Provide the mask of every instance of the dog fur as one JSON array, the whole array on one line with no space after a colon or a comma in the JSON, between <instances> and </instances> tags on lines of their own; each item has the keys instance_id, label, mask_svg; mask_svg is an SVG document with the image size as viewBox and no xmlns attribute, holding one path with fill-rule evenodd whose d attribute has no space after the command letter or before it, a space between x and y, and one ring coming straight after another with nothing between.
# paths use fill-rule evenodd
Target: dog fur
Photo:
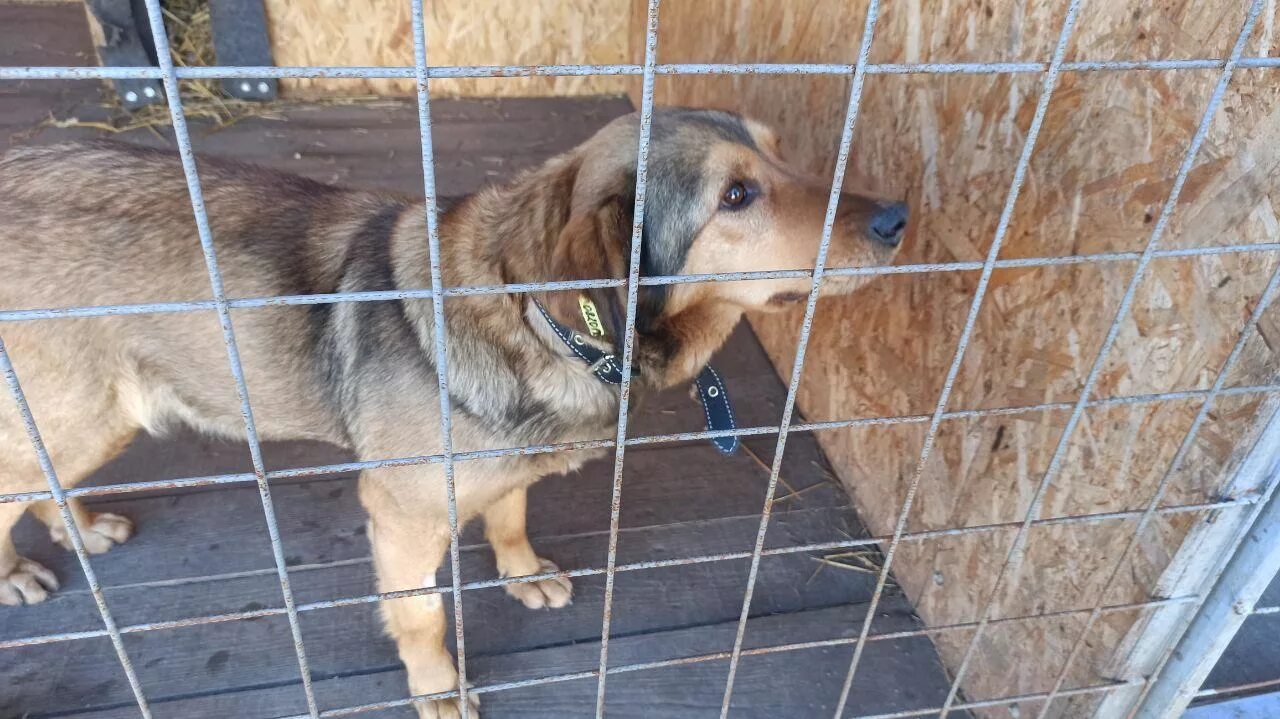
<instances>
[{"instance_id":1,"label":"dog fur","mask_svg":"<svg viewBox=\"0 0 1280 719\"><path fill-rule=\"evenodd\" d=\"M172 153L96 142L13 150L0 163L0 305L7 309L210 299L210 286L179 160ZM431 300L407 299L234 310L233 321L258 431L265 440L314 439L349 447L361 460L441 453ZM0 328L62 483L73 486L124 448L139 431L158 433L179 422L218 436L243 438L244 425L217 318L211 311L7 323ZM760 124L723 112L669 109L656 112L652 128L642 260L644 275L811 268L822 232L829 188L786 165L774 134ZM244 297L425 288L430 286L424 203L415 198L332 187L292 176L202 157L198 165L227 296ZM443 279L448 287L627 276L639 117L615 120L588 141L503 185L482 189L440 216ZM599 382L550 330L527 294L450 297L445 306L454 451L612 437L618 404L618 388ZM691 381L747 310L777 310L807 297L808 278L648 286L640 289L634 365L638 390L659 389ZM380 593L432 586L449 542L446 496L440 464L366 470L360 480ZM459 522L482 516L503 577L555 572L557 566L534 553L525 532L526 487L544 476L574 470L599 450L457 462L456 481ZM446 616L438 594L383 601L386 629L396 642L414 695L456 688L454 661L445 646ZM886 240L867 229L884 205L868 197L844 194L833 229L828 265L878 265L892 260L900 233ZM8 533L26 506L0 503L0 603L37 603L58 585L51 572L17 554ZM41 490L45 483L13 403L0 402L0 493ZM73 500L72 509L88 550L96 554L128 539L133 526L122 516L89 511ZM556 578L507 585L507 592L531 608L564 606L572 599L570 581ZM589 291L614 342L622 332L625 288ZM582 328L577 292L554 292L536 296L561 323ZM68 544L56 507L46 501L30 506L59 543ZM454 700L419 703L421 717L455 717L460 707ZM828 278L823 292L850 292L866 279ZM737 182L751 197L742 207L728 203L725 192Z\"/></svg>"}]
</instances>

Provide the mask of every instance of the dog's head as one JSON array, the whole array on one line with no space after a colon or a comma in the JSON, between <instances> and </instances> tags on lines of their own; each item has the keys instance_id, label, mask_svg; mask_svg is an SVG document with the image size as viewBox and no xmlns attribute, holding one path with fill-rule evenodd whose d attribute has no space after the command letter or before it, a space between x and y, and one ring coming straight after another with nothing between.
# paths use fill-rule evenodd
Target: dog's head
<instances>
[{"instance_id":1,"label":"dog's head","mask_svg":"<svg viewBox=\"0 0 1280 719\"><path fill-rule=\"evenodd\" d=\"M820 246L831 182L810 176L785 163L776 135L764 125L726 112L661 108L654 113L649 147L641 261L641 276L653 276L812 268ZM772 311L805 301L812 280L797 278L643 286L638 293L636 362L649 381L663 387L692 377L720 345L744 311ZM554 244L553 273L557 279L625 278L632 234L639 119L635 114L617 119L569 155L572 183L566 222ZM892 260L907 228L907 206L844 192L840 198L827 257L827 267L883 265ZM621 336L625 294L625 289L592 291L612 337ZM843 276L825 281L824 293L851 292L867 280ZM567 297L562 302L563 317L574 314Z\"/></svg>"}]
</instances>

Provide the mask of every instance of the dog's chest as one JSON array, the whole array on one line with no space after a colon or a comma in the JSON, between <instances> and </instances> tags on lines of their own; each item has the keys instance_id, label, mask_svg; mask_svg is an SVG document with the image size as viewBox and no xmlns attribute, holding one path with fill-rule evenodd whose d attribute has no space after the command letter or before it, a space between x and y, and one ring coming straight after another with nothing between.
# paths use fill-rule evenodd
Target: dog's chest
<instances>
[{"instance_id":1,"label":"dog's chest","mask_svg":"<svg viewBox=\"0 0 1280 719\"><path fill-rule=\"evenodd\" d=\"M519 438L509 437L508 446L559 445L614 439L618 408L618 390L616 386L605 384L575 365L566 370L548 372L539 382L535 382L537 401L548 410L548 421L539 425L527 425ZM577 450L540 453L511 458L520 464L522 471L536 477L574 472L587 462L608 454L609 448L594 447Z\"/></svg>"},{"instance_id":2,"label":"dog's chest","mask_svg":"<svg viewBox=\"0 0 1280 719\"><path fill-rule=\"evenodd\" d=\"M545 408L552 421L547 424L553 436L543 437L546 442L566 442L612 436L618 412L619 391L617 386L603 382L592 374L575 358L566 358L543 367L528 384L528 390L535 404Z\"/></svg>"}]
</instances>

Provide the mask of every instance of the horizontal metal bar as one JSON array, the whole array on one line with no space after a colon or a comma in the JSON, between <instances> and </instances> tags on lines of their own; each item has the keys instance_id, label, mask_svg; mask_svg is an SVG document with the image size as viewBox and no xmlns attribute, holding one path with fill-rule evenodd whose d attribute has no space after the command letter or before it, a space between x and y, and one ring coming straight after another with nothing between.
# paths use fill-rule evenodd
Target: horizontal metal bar
<instances>
[{"instance_id":1,"label":"horizontal metal bar","mask_svg":"<svg viewBox=\"0 0 1280 719\"><path fill-rule=\"evenodd\" d=\"M1254 615L1265 615L1280 614L1280 605L1273 606L1259 607L1254 609L1252 613Z\"/></svg>"},{"instance_id":2,"label":"horizontal metal bar","mask_svg":"<svg viewBox=\"0 0 1280 719\"><path fill-rule=\"evenodd\" d=\"M0 311L0 321L26 321L48 319L102 317L216 310L217 305L213 300L205 301L188 301L123 304Z\"/></svg>"},{"instance_id":3,"label":"horizontal metal bar","mask_svg":"<svg viewBox=\"0 0 1280 719\"><path fill-rule=\"evenodd\" d=\"M0 80L77 80L100 79L161 79L163 75L159 68L142 66L112 66L108 67L86 66L0 66ZM230 73L234 68L225 68Z\"/></svg>"},{"instance_id":4,"label":"horizontal metal bar","mask_svg":"<svg viewBox=\"0 0 1280 719\"><path fill-rule=\"evenodd\" d=\"M792 270L776 270L741 272L707 273L698 274L640 277L639 286L650 286L731 281L743 281L798 278L805 279L812 278L813 272L809 270L790 269Z\"/></svg>"},{"instance_id":5,"label":"horizontal metal bar","mask_svg":"<svg viewBox=\"0 0 1280 719\"><path fill-rule=\"evenodd\" d=\"M418 702L457 698L458 692L454 690L322 711L319 715L325 719L333 719L412 705ZM589 670L468 688L468 693L484 694L599 677L599 670ZM652 662L609 667L605 673L609 675L725 660L731 655L728 651ZM1047 695L1042 692L955 704L955 709L973 709L1042 701ZM1145 683L1143 679L1076 688L1059 692L1059 696L1071 696L1104 693ZM883 714L854 715L846 719L903 719L933 715L940 710L940 706L930 708ZM805 649L803 645L743 650L742 655L755 655ZM306 719L307 715L294 715L280 719Z\"/></svg>"},{"instance_id":6,"label":"horizontal metal bar","mask_svg":"<svg viewBox=\"0 0 1280 719\"><path fill-rule=\"evenodd\" d=\"M852 645L858 641L856 637L841 637L830 639L791 643L742 650L741 656L758 656L784 652ZM869 635L867 641L872 642L914 638L970 629L976 626L976 622L962 623L895 632L875 633ZM1175 598L1135 602L1107 607L1107 612L1132 611L1189 603L1196 600L1195 595ZM1068 617L1088 611L1083 609L1057 611L1036 615L1003 618L992 621L1004 623ZM731 652L716 652L714 656L731 657ZM649 663L666 666L672 660ZM631 666L648 668L648 664Z\"/></svg>"},{"instance_id":7,"label":"horizontal metal bar","mask_svg":"<svg viewBox=\"0 0 1280 719\"><path fill-rule=\"evenodd\" d=\"M118 628L122 634L165 630L283 615L287 613L285 606L132 625ZM347 607L419 596L453 594L452 585L441 585L297 604L295 608L298 613ZM615 572L631 572L748 559L752 556L751 550L658 560L650 560L616 565ZM463 592L562 578L572 578L604 575L606 567L563 570L533 575L496 578L466 582L460 585ZM777 556L869 546L886 542L890 536L878 536L764 549L760 556ZM914 532L902 535L902 541L923 541L950 536L985 534L1018 528L1019 521ZM0 641L0 650L4 649L101 637L107 634L103 629L32 636ZM1060 517L1037 520L1037 526L1052 526L1129 520L1142 516L1140 510ZM1248 506L1257 503L1255 496L1208 503L1168 506L1158 510L1162 516L1212 511ZM882 639L900 639L974 627L978 623L971 622L919 629L883 635ZM1198 596L1182 597L1108 606L1107 611L1133 610L1198 601ZM1090 609L1057 610L1046 614L997 618L992 622L1007 622L1089 613ZM856 637L826 642L853 643Z\"/></svg>"},{"instance_id":8,"label":"horizontal metal bar","mask_svg":"<svg viewBox=\"0 0 1280 719\"><path fill-rule=\"evenodd\" d=\"M971 709L1000 706L1042 700L1046 697L1043 693L1038 693L963 703L955 706L962 709ZM936 713L941 707L932 707L926 709L910 710L880 714L871 714L851 715L846 719L904 719L908 717L930 716ZM705 661L722 659L718 653L701 657L692 657L687 661L654 662L652 666L636 665L609 670L609 674L683 664L696 663L692 660ZM1129 681L1074 689L1060 694L1079 695L1109 692L1120 688L1143 684L1143 680ZM759 654L758 650L742 654Z\"/></svg>"},{"instance_id":9,"label":"horizontal metal bar","mask_svg":"<svg viewBox=\"0 0 1280 719\"><path fill-rule=\"evenodd\" d=\"M1280 687L1280 678L1272 679L1225 687L1217 688L1202 689L1195 694L1196 698L1217 696L1247 692L1254 692L1261 689L1265 689L1273 687Z\"/></svg>"},{"instance_id":10,"label":"horizontal metal bar","mask_svg":"<svg viewBox=\"0 0 1280 719\"><path fill-rule=\"evenodd\" d=\"M287 610L283 607L195 617L177 620L146 623L118 627L120 634L127 634L166 630L269 617L287 615ZM106 630L90 630L28 637L0 641L0 650L62 642L96 638L107 636Z\"/></svg>"},{"instance_id":11,"label":"horizontal metal bar","mask_svg":"<svg viewBox=\"0 0 1280 719\"><path fill-rule=\"evenodd\" d=\"M957 703L950 705L950 710L967 710L1025 703L1029 702L1044 701L1048 695L1047 691L1010 697ZM1144 684L1145 680L1137 679L1131 681L1117 682L1106 684L1072 689L1059 692L1057 696L1075 696L1110 692L1120 689ZM911 710L878 714L852 716L847 719L905 719L913 717L932 717L944 708L939 706L920 710Z\"/></svg>"},{"instance_id":12,"label":"horizontal metal bar","mask_svg":"<svg viewBox=\"0 0 1280 719\"><path fill-rule=\"evenodd\" d=\"M252 78L367 79L415 79L414 66L204 66L174 68L179 80ZM504 65L440 66L427 68L428 79L443 79L598 76L640 76L643 69L639 64L555 64L549 65ZM655 66L657 75L783 75L852 76L855 68L850 64L814 63L668 63ZM163 79L160 68L143 66L0 66L0 80ZM1047 62L895 63L867 64L868 74L1024 74L1045 72ZM1169 60L1066 61L1060 68L1065 72L1128 71L1172 71L1222 68L1224 60L1216 58L1192 58ZM1237 66L1249 68L1280 68L1280 57L1241 58Z\"/></svg>"},{"instance_id":13,"label":"horizontal metal bar","mask_svg":"<svg viewBox=\"0 0 1280 719\"><path fill-rule=\"evenodd\" d=\"M0 311L0 322L217 310L217 303L212 300L195 300ZM235 310L281 306L416 299L432 299L432 290L427 288L390 291L365 291L227 299L227 305ZM571 290L626 286L624 278L579 280L454 287L446 288L442 293L447 297ZM762 271L714 273L642 277L638 283L643 286L777 279L803 279L812 277L812 270L791 269ZM975 261L829 268L823 274L835 276L866 276L971 271L981 270L983 262ZM994 262L995 269L1013 269L1111 262L1136 261L1141 254L1134 252L1005 259ZM1226 254L1280 251L1280 242L1156 250L1154 258L1180 258Z\"/></svg>"},{"instance_id":14,"label":"horizontal metal bar","mask_svg":"<svg viewBox=\"0 0 1280 719\"><path fill-rule=\"evenodd\" d=\"M68 497L102 496L150 491L225 485L255 481L255 474L239 473L70 488L65 491ZM421 455L417 456L359 461L273 470L266 472L269 480L299 479L376 469L440 463L443 455ZM522 455L529 455L611 448L615 445L612 438L574 442L481 450L454 453L455 460L466 461ZM777 433L777 426L758 426L726 430L686 432L635 437L625 440L628 446L703 440L729 436L744 437ZM792 431L817 431L886 425L927 423L931 417L925 415L902 415L813 422L792 425ZM1070 401L1013 407L946 411L943 420L964 419L1069 410L1074 406ZM1087 406L1091 408L1132 404L1143 404L1204 398L1211 390L1203 389L1092 399ZM1220 390L1219 396L1280 393L1280 383L1264 385L1245 385ZM0 494L0 503L41 501L52 497L48 491Z\"/></svg>"},{"instance_id":15,"label":"horizontal metal bar","mask_svg":"<svg viewBox=\"0 0 1280 719\"><path fill-rule=\"evenodd\" d=\"M1028 61L1029 62L958 63L881 63L868 65L867 70L868 74L1010 74L1041 73L1046 69L1047 63Z\"/></svg>"}]
</instances>

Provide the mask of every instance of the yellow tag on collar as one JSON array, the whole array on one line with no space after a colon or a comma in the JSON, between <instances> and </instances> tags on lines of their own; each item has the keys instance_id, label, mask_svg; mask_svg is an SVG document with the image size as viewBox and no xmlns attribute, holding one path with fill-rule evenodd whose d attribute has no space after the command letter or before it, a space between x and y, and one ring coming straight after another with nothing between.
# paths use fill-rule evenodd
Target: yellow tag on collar
<instances>
[{"instance_id":1,"label":"yellow tag on collar","mask_svg":"<svg viewBox=\"0 0 1280 719\"><path fill-rule=\"evenodd\" d=\"M599 314L595 305L586 295L580 295L578 299L582 316L588 329L589 333L592 337L601 338L605 337L605 332L600 319Z\"/></svg>"}]
</instances>

